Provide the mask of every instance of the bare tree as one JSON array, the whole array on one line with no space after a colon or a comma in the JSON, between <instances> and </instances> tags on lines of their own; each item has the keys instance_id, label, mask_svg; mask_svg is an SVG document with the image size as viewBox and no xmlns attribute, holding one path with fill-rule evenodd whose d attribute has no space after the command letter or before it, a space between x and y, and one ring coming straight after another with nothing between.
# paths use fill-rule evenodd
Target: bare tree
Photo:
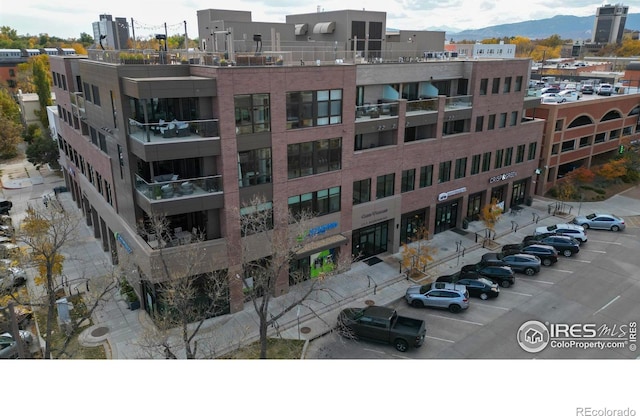
<instances>
[{"instance_id":1,"label":"bare tree","mask_svg":"<svg viewBox=\"0 0 640 416\"><path fill-rule=\"evenodd\" d=\"M268 333L269 326L278 326L278 320L290 311L310 298L313 293L322 290L319 285L324 279L343 268L343 261L339 258L331 259L325 258L321 261L327 267L320 267L316 277L311 277L309 269L291 270L290 265L304 246L316 238L308 232L313 217L311 213L305 212L295 216L288 212L279 214L266 204L264 198L255 197L243 206L243 215L239 215L242 239L238 250L245 276L236 275L237 280L241 278L245 296L251 303L258 316L260 352L260 359L267 359ZM288 300L284 303L279 302L277 308L272 304L273 297L282 293L277 293L284 279L289 279L290 285L296 285L296 290L291 292ZM271 254L261 258L259 253L264 253L266 249ZM298 283L309 280L303 285Z\"/></svg>"},{"instance_id":2,"label":"bare tree","mask_svg":"<svg viewBox=\"0 0 640 416\"><path fill-rule=\"evenodd\" d=\"M42 301L38 301L36 293L27 305L38 307L45 307L47 311L44 338L45 344L44 359L59 358L68 354L67 349L72 338L85 321L89 319L94 310L98 307L105 296L116 287L111 274L100 279L92 279L93 291L89 290L89 279L85 277L80 278L86 285L84 296L85 312L71 320L63 331L65 337L60 344L53 345L53 334L57 320L56 307L59 295L64 295L64 288L69 286L64 279L63 270L65 258L63 254L64 249L77 239L79 217L50 204L43 208L28 207L27 214L16 235L16 239L24 243L27 248L25 255L25 261L32 263L35 267L38 273L35 279L36 286L44 286L44 294ZM25 304L24 298L21 303Z\"/></svg>"},{"instance_id":3,"label":"bare tree","mask_svg":"<svg viewBox=\"0 0 640 416\"><path fill-rule=\"evenodd\" d=\"M157 329L144 337L144 347L158 350L168 358L177 358L179 349L183 351L187 359L195 359L198 352L198 336L206 320L225 311L228 300L228 288L226 271L199 273L198 266L207 254L195 245L182 251L180 258L176 261L168 257L162 243L159 247L159 265L154 271L155 277L161 280L158 292L161 298L159 303L160 307L154 311L153 318ZM150 217L150 231L158 236L168 235L170 231L170 224L165 215L158 214ZM176 328L179 332L179 343L173 342L170 335ZM204 239L200 234L191 237L197 241Z\"/></svg>"}]
</instances>

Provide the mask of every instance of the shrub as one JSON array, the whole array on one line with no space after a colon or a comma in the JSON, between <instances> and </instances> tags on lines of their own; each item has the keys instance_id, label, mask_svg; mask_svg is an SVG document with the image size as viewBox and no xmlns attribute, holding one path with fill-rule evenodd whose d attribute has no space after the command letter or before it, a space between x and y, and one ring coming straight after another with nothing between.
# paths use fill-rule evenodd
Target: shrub
<instances>
[{"instance_id":1,"label":"shrub","mask_svg":"<svg viewBox=\"0 0 640 416\"><path fill-rule=\"evenodd\" d=\"M558 189L556 187L552 187L548 192L551 197L556 198L558 197L559 193Z\"/></svg>"}]
</instances>

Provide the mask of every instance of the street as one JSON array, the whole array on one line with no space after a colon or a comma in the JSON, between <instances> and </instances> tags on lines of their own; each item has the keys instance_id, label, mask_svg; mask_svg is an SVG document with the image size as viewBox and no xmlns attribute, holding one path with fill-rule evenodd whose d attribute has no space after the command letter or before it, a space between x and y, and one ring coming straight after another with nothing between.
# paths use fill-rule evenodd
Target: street
<instances>
[{"instance_id":1,"label":"street","mask_svg":"<svg viewBox=\"0 0 640 416\"><path fill-rule=\"evenodd\" d=\"M623 232L588 230L589 241L581 246L581 252L570 258L561 257L558 263L550 267L544 267L540 273L531 277L516 273L516 283L512 288L502 289L498 298L484 301L471 297L469 309L458 314L443 310L412 308L401 298L386 306L396 308L399 314L426 320L428 337L422 347L402 354L389 345L378 344L363 340L354 341L341 338L337 333L333 332L312 342L306 358L319 359L459 359L464 358L487 359L531 359L637 358L639 353L627 345L621 348L553 348L549 346L537 353L526 352L517 344L518 327L530 320L559 324L595 324L598 329L605 323L607 328L623 329L640 318L640 305L637 300L640 295L638 260L640 228L629 227Z\"/></svg>"}]
</instances>

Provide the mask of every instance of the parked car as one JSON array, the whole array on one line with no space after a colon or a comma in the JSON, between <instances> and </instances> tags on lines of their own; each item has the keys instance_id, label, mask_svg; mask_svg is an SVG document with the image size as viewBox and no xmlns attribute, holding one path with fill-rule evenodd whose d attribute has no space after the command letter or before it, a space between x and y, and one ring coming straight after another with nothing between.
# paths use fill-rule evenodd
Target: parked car
<instances>
[{"instance_id":1,"label":"parked car","mask_svg":"<svg viewBox=\"0 0 640 416\"><path fill-rule=\"evenodd\" d=\"M544 103L561 103L565 101L566 101L566 99L562 97L557 93L545 93L541 95L541 102Z\"/></svg>"},{"instance_id":2,"label":"parked car","mask_svg":"<svg viewBox=\"0 0 640 416\"><path fill-rule=\"evenodd\" d=\"M436 282L442 282L453 283L465 286L470 296L477 297L483 300L490 298L494 298L498 296L500 291L498 284L480 276L476 276L473 278L467 277L471 274L476 272L465 272L465 278L460 278L462 272L458 272L451 275L442 276L437 279Z\"/></svg>"},{"instance_id":3,"label":"parked car","mask_svg":"<svg viewBox=\"0 0 640 416\"><path fill-rule=\"evenodd\" d=\"M579 241L580 244L587 242L587 237L585 229L582 226L574 224L556 224L556 225L537 227L535 230L534 235L537 235L549 233L554 233L557 235L567 235L572 237Z\"/></svg>"},{"instance_id":4,"label":"parked car","mask_svg":"<svg viewBox=\"0 0 640 416\"><path fill-rule=\"evenodd\" d=\"M581 91L583 94L587 94L591 95L594 94L594 89L593 85L583 85L581 89Z\"/></svg>"},{"instance_id":5,"label":"parked car","mask_svg":"<svg viewBox=\"0 0 640 416\"><path fill-rule=\"evenodd\" d=\"M9 200L4 199L0 199L0 215L9 215L9 213L13 205L11 201Z\"/></svg>"},{"instance_id":6,"label":"parked car","mask_svg":"<svg viewBox=\"0 0 640 416\"><path fill-rule=\"evenodd\" d=\"M14 339L11 334L7 332L7 333L0 334L0 358L4 359L9 358L18 358L18 347L17 343ZM31 332L24 330L20 330L19 333L21 339L24 343L26 347L30 346L33 341L33 335Z\"/></svg>"},{"instance_id":7,"label":"parked car","mask_svg":"<svg viewBox=\"0 0 640 416\"><path fill-rule=\"evenodd\" d=\"M405 299L407 303L414 307L431 307L447 309L453 313L457 313L464 309L467 309L469 305L469 295L465 286L451 283L436 282L432 284L410 286L405 293Z\"/></svg>"},{"instance_id":8,"label":"parked car","mask_svg":"<svg viewBox=\"0 0 640 416\"><path fill-rule=\"evenodd\" d=\"M569 102L578 101L580 98L580 94L575 90L565 89L556 94L564 100L560 102Z\"/></svg>"},{"instance_id":9,"label":"parked car","mask_svg":"<svg viewBox=\"0 0 640 416\"><path fill-rule=\"evenodd\" d=\"M537 244L519 243L521 244L510 244L502 246L502 254L507 255L515 254L519 253L535 255L536 257L540 258L542 265L546 266L550 266L558 262L558 251L552 246Z\"/></svg>"},{"instance_id":10,"label":"parked car","mask_svg":"<svg viewBox=\"0 0 640 416\"><path fill-rule=\"evenodd\" d=\"M27 279L26 272L21 268L13 265L13 261L9 259L0 259L0 294L4 289L17 287L25 284Z\"/></svg>"},{"instance_id":11,"label":"parked car","mask_svg":"<svg viewBox=\"0 0 640 416\"><path fill-rule=\"evenodd\" d=\"M424 342L426 331L426 323L422 320L398 315L395 309L379 306L370 306L363 308L347 308L342 310L338 317L338 328L343 335L369 339L375 341L393 344L398 351L405 352L410 347L420 347Z\"/></svg>"},{"instance_id":12,"label":"parked car","mask_svg":"<svg viewBox=\"0 0 640 416\"><path fill-rule=\"evenodd\" d=\"M551 246L555 248L561 254L566 257L570 257L580 251L580 245L578 241L574 238L569 236L555 235L551 235L538 239L540 240L532 239L528 239L525 237L524 243L529 245L534 244L541 244Z\"/></svg>"},{"instance_id":13,"label":"parked car","mask_svg":"<svg viewBox=\"0 0 640 416\"><path fill-rule=\"evenodd\" d=\"M597 95L610 96L613 92L613 87L611 84L605 83L600 83L597 89Z\"/></svg>"},{"instance_id":14,"label":"parked car","mask_svg":"<svg viewBox=\"0 0 640 416\"><path fill-rule=\"evenodd\" d=\"M540 90L541 94L553 93L557 93L561 91L560 88L553 86L548 86L550 87L545 87Z\"/></svg>"},{"instance_id":15,"label":"parked car","mask_svg":"<svg viewBox=\"0 0 640 416\"><path fill-rule=\"evenodd\" d=\"M623 219L612 214L593 213L585 216L577 216L572 221L573 224L579 225L586 229L590 228L597 229L601 229L615 231L621 231L625 229L625 223Z\"/></svg>"},{"instance_id":16,"label":"parked car","mask_svg":"<svg viewBox=\"0 0 640 416\"><path fill-rule=\"evenodd\" d=\"M473 278L484 277L496 283L505 288L507 288L515 284L515 276L513 271L509 266L486 265L481 262L475 264L463 266L461 270L461 278Z\"/></svg>"},{"instance_id":17,"label":"parked car","mask_svg":"<svg viewBox=\"0 0 640 416\"><path fill-rule=\"evenodd\" d=\"M483 255L481 261L487 264L509 266L515 272L520 272L530 276L534 275L540 271L541 267L541 259L535 256L535 255L519 253L506 255L499 253L490 252Z\"/></svg>"}]
</instances>

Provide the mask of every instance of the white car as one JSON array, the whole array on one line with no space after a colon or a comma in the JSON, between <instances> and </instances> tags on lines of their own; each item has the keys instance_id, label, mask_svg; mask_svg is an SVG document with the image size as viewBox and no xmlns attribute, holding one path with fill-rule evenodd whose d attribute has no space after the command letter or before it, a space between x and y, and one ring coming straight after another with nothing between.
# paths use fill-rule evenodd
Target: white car
<instances>
[{"instance_id":1,"label":"white car","mask_svg":"<svg viewBox=\"0 0 640 416\"><path fill-rule=\"evenodd\" d=\"M613 88L611 84L605 83L603 83L598 86L597 90L597 95L599 95L610 96L613 92Z\"/></svg>"},{"instance_id":2,"label":"white car","mask_svg":"<svg viewBox=\"0 0 640 416\"><path fill-rule=\"evenodd\" d=\"M577 240L581 244L587 242L587 235L585 230L583 226L572 224L555 224L557 225L545 226L537 227L533 235L550 234L564 235L572 237Z\"/></svg>"},{"instance_id":3,"label":"white car","mask_svg":"<svg viewBox=\"0 0 640 416\"><path fill-rule=\"evenodd\" d=\"M12 260L8 259L0 259L0 290L3 288L8 288L17 287L25 284L27 279L26 272L21 268L13 265Z\"/></svg>"},{"instance_id":4,"label":"white car","mask_svg":"<svg viewBox=\"0 0 640 416\"><path fill-rule=\"evenodd\" d=\"M560 102L569 102L576 101L580 99L580 95L577 91L573 90L564 90L556 94L565 100Z\"/></svg>"},{"instance_id":5,"label":"white car","mask_svg":"<svg viewBox=\"0 0 640 416\"><path fill-rule=\"evenodd\" d=\"M561 103L567 100L566 99L566 98L561 97L558 93L545 93L541 95L541 103Z\"/></svg>"}]
</instances>

